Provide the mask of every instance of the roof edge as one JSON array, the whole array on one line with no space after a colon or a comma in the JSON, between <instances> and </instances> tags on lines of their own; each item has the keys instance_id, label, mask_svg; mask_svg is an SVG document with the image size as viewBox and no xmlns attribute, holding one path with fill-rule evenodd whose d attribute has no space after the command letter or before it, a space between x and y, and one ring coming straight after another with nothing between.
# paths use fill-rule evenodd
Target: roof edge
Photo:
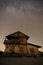
<instances>
[{"instance_id":1,"label":"roof edge","mask_svg":"<svg viewBox=\"0 0 43 65\"><path fill-rule=\"evenodd\" d=\"M29 38L29 36L19 31L15 32L4 37L8 38L12 36L12 34L18 33L18 32L26 36L28 40Z\"/></svg>"},{"instance_id":2,"label":"roof edge","mask_svg":"<svg viewBox=\"0 0 43 65\"><path fill-rule=\"evenodd\" d=\"M27 45L30 45L35 46L39 48L43 47L41 46L30 43L27 43Z\"/></svg>"}]
</instances>

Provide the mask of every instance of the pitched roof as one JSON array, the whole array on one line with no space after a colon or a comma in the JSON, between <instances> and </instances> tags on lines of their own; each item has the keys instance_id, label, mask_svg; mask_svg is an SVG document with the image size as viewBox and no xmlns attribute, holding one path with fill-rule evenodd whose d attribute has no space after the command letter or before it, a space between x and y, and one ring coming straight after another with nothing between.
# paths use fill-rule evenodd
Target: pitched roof
<instances>
[{"instance_id":1,"label":"pitched roof","mask_svg":"<svg viewBox=\"0 0 43 65\"><path fill-rule=\"evenodd\" d=\"M31 45L36 47L41 48L41 46L30 43L27 43L27 45Z\"/></svg>"},{"instance_id":2,"label":"pitched roof","mask_svg":"<svg viewBox=\"0 0 43 65\"><path fill-rule=\"evenodd\" d=\"M19 31L16 32L6 36L6 38L17 37L26 37L28 39L30 37L25 34Z\"/></svg>"}]
</instances>

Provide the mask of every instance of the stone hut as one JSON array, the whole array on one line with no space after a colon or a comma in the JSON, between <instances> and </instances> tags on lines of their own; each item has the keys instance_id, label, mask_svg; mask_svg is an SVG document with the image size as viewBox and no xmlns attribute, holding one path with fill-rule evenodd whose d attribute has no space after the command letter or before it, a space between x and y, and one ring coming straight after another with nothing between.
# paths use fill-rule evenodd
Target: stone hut
<instances>
[{"instance_id":1,"label":"stone hut","mask_svg":"<svg viewBox=\"0 0 43 65\"><path fill-rule=\"evenodd\" d=\"M27 41L29 38L30 37L25 34L19 31L16 32L6 36L4 41L5 47L5 51L3 52L8 53L6 52L11 53L15 53L24 54L29 56L30 55L34 55L38 56L39 54L39 50L37 49L42 47L41 46L30 43L27 42Z\"/></svg>"}]
</instances>

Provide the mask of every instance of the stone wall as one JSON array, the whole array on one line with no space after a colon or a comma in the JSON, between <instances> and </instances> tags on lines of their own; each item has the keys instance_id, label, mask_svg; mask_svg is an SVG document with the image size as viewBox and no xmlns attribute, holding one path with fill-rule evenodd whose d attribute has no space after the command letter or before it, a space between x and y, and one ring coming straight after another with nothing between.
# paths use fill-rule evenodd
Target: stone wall
<instances>
[{"instance_id":1,"label":"stone wall","mask_svg":"<svg viewBox=\"0 0 43 65\"><path fill-rule=\"evenodd\" d=\"M28 45L28 53L30 54L37 55L38 57L39 53L38 48L36 46Z\"/></svg>"}]
</instances>

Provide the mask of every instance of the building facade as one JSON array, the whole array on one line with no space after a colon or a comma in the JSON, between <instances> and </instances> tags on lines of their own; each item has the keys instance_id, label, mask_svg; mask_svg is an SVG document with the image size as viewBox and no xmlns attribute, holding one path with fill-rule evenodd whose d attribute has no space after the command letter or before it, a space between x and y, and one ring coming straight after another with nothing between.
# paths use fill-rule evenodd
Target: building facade
<instances>
[{"instance_id":1,"label":"building facade","mask_svg":"<svg viewBox=\"0 0 43 65\"><path fill-rule=\"evenodd\" d=\"M7 53L5 52L12 53L19 53L27 55L34 55L38 56L39 55L39 51L38 48L42 47L40 46L29 43L27 43L27 41L29 38L29 36L28 36L23 33L19 31L16 32L6 36L6 39L4 41L5 47L5 51L3 52Z\"/></svg>"}]
</instances>

